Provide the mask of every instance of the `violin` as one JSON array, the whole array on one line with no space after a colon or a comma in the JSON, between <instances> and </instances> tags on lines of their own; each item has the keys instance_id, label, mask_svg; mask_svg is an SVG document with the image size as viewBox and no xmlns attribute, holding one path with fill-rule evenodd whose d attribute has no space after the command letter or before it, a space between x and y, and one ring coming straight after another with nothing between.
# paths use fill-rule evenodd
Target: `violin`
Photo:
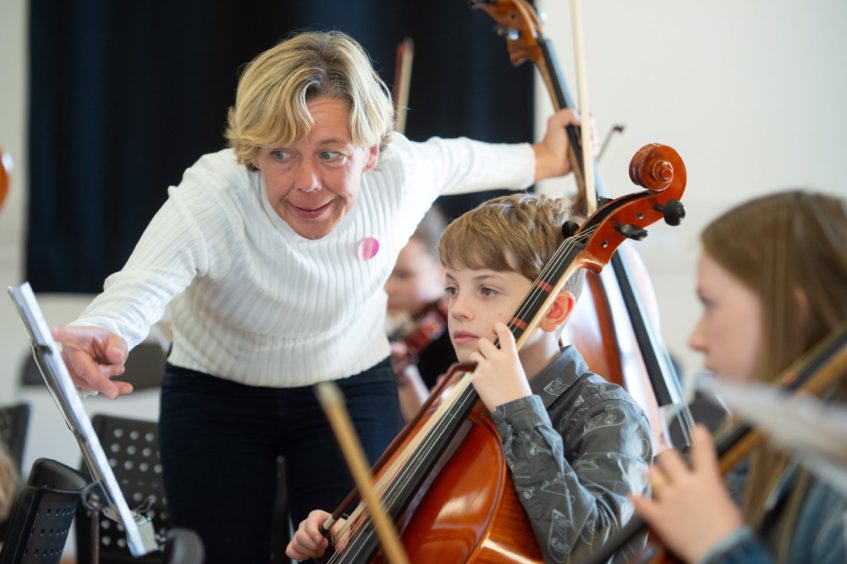
<instances>
[{"instance_id":1,"label":"violin","mask_svg":"<svg viewBox=\"0 0 847 564\"><path fill-rule=\"evenodd\" d=\"M417 356L445 332L447 325L447 303L446 299L441 299L428 305L426 309L414 319L415 326L402 338L410 354Z\"/></svg>"},{"instance_id":2,"label":"violin","mask_svg":"<svg viewBox=\"0 0 847 564\"><path fill-rule=\"evenodd\" d=\"M648 310L655 317L658 311L655 293L642 261L633 248L623 244L610 259L612 269L586 273L585 290L562 333L583 356L592 371L624 387L649 416L654 433L654 453L671 446L661 406L681 406L682 426L687 439L692 423L681 389L681 380L657 331L658 320L647 315ZM471 0L471 6L484 11L497 22L496 32L505 38L511 61L515 66L530 60L539 71L556 110L576 108L559 68L552 44L544 35L539 15L526 0ZM579 187L574 209L586 215L607 200L606 190L596 162L583 153L579 128L569 124L567 131L571 164ZM678 225L686 215L680 200L669 200L655 208L669 225ZM685 168L673 170L684 182ZM647 235L643 232L632 238L637 239Z\"/></svg>"},{"instance_id":3,"label":"violin","mask_svg":"<svg viewBox=\"0 0 847 564\"><path fill-rule=\"evenodd\" d=\"M413 421L391 443L374 468L374 488L399 532L410 561L467 561L471 560L542 561L532 530L510 478L502 445L493 422L472 386L473 365L457 365L436 389ZM631 160L630 173L632 181L648 189L606 202L574 232L566 225L567 236L543 269L508 325L520 349L537 326L546 310L569 278L580 268L599 273L625 240L642 238L647 226L663 218L661 209L680 199L685 185L684 163L671 147L655 144L642 147ZM356 504L358 496L354 491L322 526L326 535L341 515L350 514L336 535L347 539L343 547L324 558L324 562L359 562L381 557L373 523L363 503Z\"/></svg>"},{"instance_id":4,"label":"violin","mask_svg":"<svg viewBox=\"0 0 847 564\"><path fill-rule=\"evenodd\" d=\"M793 394L809 394L819 396L826 392L835 383L847 375L847 326L841 326L781 374L776 381L776 385L781 389ZM716 433L715 442L721 474L726 475L748 456L753 449L761 444L765 438L764 434L756 428L741 421L731 420ZM599 564L606 561L615 553L637 536L648 529L647 523L636 514L619 532L581 564Z\"/></svg>"},{"instance_id":5,"label":"violin","mask_svg":"<svg viewBox=\"0 0 847 564\"><path fill-rule=\"evenodd\" d=\"M2 147L0 147L0 210L2 208L8 193L12 168L12 160L10 155L3 151Z\"/></svg>"},{"instance_id":6,"label":"violin","mask_svg":"<svg viewBox=\"0 0 847 564\"><path fill-rule=\"evenodd\" d=\"M446 373L456 360L454 351L446 336L447 326L447 299L443 298L428 304L425 309L403 325L389 337L390 341L404 342L406 353L399 361L395 359L395 370L401 370L411 364L417 365L421 376L428 389L434 387L438 377Z\"/></svg>"}]
</instances>

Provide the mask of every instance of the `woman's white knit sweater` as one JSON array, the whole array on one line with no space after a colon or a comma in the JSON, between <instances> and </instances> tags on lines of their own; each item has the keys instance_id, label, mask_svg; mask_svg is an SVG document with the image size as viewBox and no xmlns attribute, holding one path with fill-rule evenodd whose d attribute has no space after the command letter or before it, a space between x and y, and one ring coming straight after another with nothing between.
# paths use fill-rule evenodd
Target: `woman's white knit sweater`
<instances>
[{"instance_id":1,"label":"woman's white knit sweater","mask_svg":"<svg viewBox=\"0 0 847 564\"><path fill-rule=\"evenodd\" d=\"M523 189L533 182L534 155L529 145L490 145L464 139L444 140L435 138L418 144L394 133L376 168L364 175L358 201L332 233L317 241L301 238L274 212L267 199L261 174L237 163L230 149L205 156L185 172L182 183L169 189L169 198L150 223L123 269L107 278L103 291L73 325L96 325L122 336L131 348L140 342L172 302L173 345L169 363L250 385L280 387L302 386L353 375L376 364L390 353L383 327L387 307L383 287L399 253L437 196L499 188ZM359 259L359 243L370 236L379 242L378 253L369 260Z\"/></svg>"}]
</instances>

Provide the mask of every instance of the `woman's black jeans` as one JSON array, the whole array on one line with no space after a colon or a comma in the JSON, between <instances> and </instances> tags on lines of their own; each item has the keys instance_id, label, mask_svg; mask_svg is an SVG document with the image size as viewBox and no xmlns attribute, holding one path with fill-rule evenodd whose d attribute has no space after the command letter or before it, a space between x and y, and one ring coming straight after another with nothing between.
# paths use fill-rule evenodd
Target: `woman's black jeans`
<instances>
[{"instance_id":1,"label":"woman's black jeans","mask_svg":"<svg viewBox=\"0 0 847 564\"><path fill-rule=\"evenodd\" d=\"M168 364L162 387L160 422L160 452L170 525L192 529L199 534L206 548L206 564L264 563L270 560L271 520L277 485L277 456L284 456L289 505L294 528L313 509L333 511L353 488L353 482L330 427L311 386L292 388L273 388L248 386ZM336 381L344 394L348 410L371 463L375 461L402 426L395 381L390 361L386 360L357 375Z\"/></svg>"}]
</instances>

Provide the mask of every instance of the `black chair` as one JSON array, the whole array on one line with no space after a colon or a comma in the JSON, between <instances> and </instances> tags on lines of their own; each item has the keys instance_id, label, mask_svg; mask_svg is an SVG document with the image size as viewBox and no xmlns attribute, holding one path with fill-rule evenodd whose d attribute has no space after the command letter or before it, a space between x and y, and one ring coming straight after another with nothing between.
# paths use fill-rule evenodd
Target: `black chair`
<instances>
[{"instance_id":1,"label":"black chair","mask_svg":"<svg viewBox=\"0 0 847 564\"><path fill-rule=\"evenodd\" d=\"M130 508L152 519L156 534L165 539L168 526L168 518L158 451L158 424L154 422L112 416L96 415L92 417L93 428L100 441L121 489ZM163 563L162 553L157 552L137 558L132 557L127 546L124 527L101 516L97 532L99 559L102 564L117 563ZM76 538L77 542L77 561L82 564L91 562L93 532L91 511L81 506L77 510Z\"/></svg>"},{"instance_id":2,"label":"black chair","mask_svg":"<svg viewBox=\"0 0 847 564\"><path fill-rule=\"evenodd\" d=\"M8 454L16 465L18 471L20 474L23 457L28 427L31 411L31 406L27 403L20 403L18 404L0 407L0 440L6 448Z\"/></svg>"},{"instance_id":3,"label":"black chair","mask_svg":"<svg viewBox=\"0 0 847 564\"><path fill-rule=\"evenodd\" d=\"M31 409L29 403L21 403L14 405L0 407L0 444L6 451L18 475L20 475ZM0 523L0 541L4 540L9 519L2 519Z\"/></svg>"},{"instance_id":4,"label":"black chair","mask_svg":"<svg viewBox=\"0 0 847 564\"><path fill-rule=\"evenodd\" d=\"M53 564L59 563L80 497L80 492L87 484L85 477L73 469L53 460L41 458L34 462L27 484L18 494L8 524L7 534L0 552L0 564L36 563Z\"/></svg>"}]
</instances>

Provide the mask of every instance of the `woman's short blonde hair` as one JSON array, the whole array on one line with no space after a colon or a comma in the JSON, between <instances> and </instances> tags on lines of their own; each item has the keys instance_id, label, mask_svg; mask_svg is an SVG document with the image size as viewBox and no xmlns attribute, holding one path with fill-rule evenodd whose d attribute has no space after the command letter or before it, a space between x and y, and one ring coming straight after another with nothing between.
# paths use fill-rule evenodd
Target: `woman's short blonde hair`
<instances>
[{"instance_id":1,"label":"woman's short blonde hair","mask_svg":"<svg viewBox=\"0 0 847 564\"><path fill-rule=\"evenodd\" d=\"M573 214L568 200L527 193L522 193L495 198L464 214L449 224L442 236L439 246L440 259L446 268L488 269L503 272L512 271L518 272L530 280L535 280L563 242L562 226L567 221L580 221ZM580 269L562 287L578 298L582 289L584 274Z\"/></svg>"},{"instance_id":2,"label":"woman's short blonde hair","mask_svg":"<svg viewBox=\"0 0 847 564\"><path fill-rule=\"evenodd\" d=\"M390 91L374 70L367 54L357 42L343 32L328 32L304 32L287 39L261 54L248 64L239 80L235 104L229 109L226 136L240 163L252 165L260 148L289 146L306 138L314 122L307 106L308 102L322 96L345 101L350 107L350 131L353 142L358 146L385 145L395 122Z\"/></svg>"}]
</instances>

